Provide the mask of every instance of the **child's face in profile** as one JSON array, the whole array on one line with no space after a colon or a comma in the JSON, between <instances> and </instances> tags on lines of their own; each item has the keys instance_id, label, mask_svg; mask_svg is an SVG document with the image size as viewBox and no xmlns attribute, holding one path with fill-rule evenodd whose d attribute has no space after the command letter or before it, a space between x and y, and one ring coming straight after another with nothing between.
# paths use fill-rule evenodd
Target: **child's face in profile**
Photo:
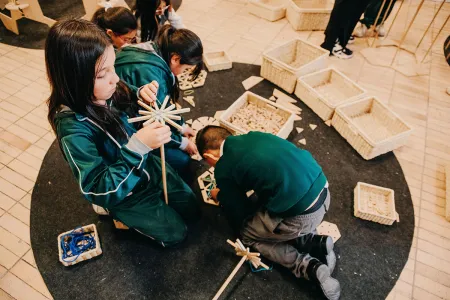
<instances>
[{"instance_id":1,"label":"child's face in profile","mask_svg":"<svg viewBox=\"0 0 450 300\"><path fill-rule=\"evenodd\" d=\"M170 62L170 68L174 75L176 76L183 73L185 71L189 69L191 69L195 67L194 65L182 64L181 64L180 60L180 56L177 54L176 54L172 56Z\"/></svg>"},{"instance_id":2,"label":"child's face in profile","mask_svg":"<svg viewBox=\"0 0 450 300\"><path fill-rule=\"evenodd\" d=\"M119 81L119 78L115 72L114 64L115 60L115 53L112 44L106 49L104 53L98 60L96 66L96 75L94 87L94 94L95 100L94 102L100 105L106 105L106 101L113 95L116 89L116 86Z\"/></svg>"}]
</instances>

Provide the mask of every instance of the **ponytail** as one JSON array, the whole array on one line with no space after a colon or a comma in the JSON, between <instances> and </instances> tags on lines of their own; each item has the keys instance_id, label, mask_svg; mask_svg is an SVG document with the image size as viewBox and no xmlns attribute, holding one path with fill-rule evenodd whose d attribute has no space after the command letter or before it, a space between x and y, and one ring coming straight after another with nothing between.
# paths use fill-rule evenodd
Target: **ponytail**
<instances>
[{"instance_id":1,"label":"ponytail","mask_svg":"<svg viewBox=\"0 0 450 300\"><path fill-rule=\"evenodd\" d=\"M161 0L136 0L136 3L133 9L136 19L140 19L141 33L141 42L153 41L156 37L158 32L158 26L159 26L156 15L156 11L160 5Z\"/></svg>"},{"instance_id":2,"label":"ponytail","mask_svg":"<svg viewBox=\"0 0 450 300\"><path fill-rule=\"evenodd\" d=\"M97 25L105 31L109 29L118 35L122 35L126 34L131 31L137 29L137 22L135 17L129 9L122 7L113 7L109 8L99 8L94 14L90 21Z\"/></svg>"}]
</instances>

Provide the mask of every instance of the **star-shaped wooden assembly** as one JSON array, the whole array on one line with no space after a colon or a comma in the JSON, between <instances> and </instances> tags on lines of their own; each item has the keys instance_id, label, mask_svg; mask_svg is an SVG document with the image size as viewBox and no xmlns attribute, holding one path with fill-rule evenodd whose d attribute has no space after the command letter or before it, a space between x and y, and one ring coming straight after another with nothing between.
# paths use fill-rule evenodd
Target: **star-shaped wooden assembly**
<instances>
[{"instance_id":1,"label":"star-shaped wooden assembly","mask_svg":"<svg viewBox=\"0 0 450 300\"><path fill-rule=\"evenodd\" d=\"M183 130L183 127L173 121L174 120L181 120L181 118L178 114L189 112L191 108L176 109L175 104L172 104L166 108L166 107L169 102L169 96L166 96L161 106L162 107L158 107L157 101L153 101L154 108L148 105L142 101L138 99L138 104L147 110L139 110L139 113L141 116L128 119L129 124L130 123L145 121L142 126L146 126L154 122L159 122L164 125L166 122L181 131ZM165 156L164 145L160 147L161 153L162 174L164 194L166 204L168 204L168 198L166 176L165 160Z\"/></svg>"},{"instance_id":2,"label":"star-shaped wooden assembly","mask_svg":"<svg viewBox=\"0 0 450 300\"><path fill-rule=\"evenodd\" d=\"M246 248L238 238L234 244L231 240L227 240L227 243L234 247L237 255L242 257L240 261L237 265L224 283L214 297L213 300L217 300L223 292L227 286L233 278L239 269L246 260L250 261L254 268L257 269L261 267L267 270L271 270L268 266L261 262L260 253L256 252L250 252L249 248Z\"/></svg>"}]
</instances>

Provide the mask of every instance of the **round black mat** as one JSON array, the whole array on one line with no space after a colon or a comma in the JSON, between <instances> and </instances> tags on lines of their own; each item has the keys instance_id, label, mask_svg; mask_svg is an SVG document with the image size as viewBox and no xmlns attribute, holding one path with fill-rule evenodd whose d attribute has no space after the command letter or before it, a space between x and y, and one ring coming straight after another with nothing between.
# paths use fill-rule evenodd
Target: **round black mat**
<instances>
[{"instance_id":1,"label":"round black mat","mask_svg":"<svg viewBox=\"0 0 450 300\"><path fill-rule=\"evenodd\" d=\"M36 49L44 49L45 45L45 41L49 28L47 25L24 18L23 18L18 21L20 36L6 29L2 22L0 20L0 43L4 43L13 46ZM44 15L57 21L73 17L83 17L85 13L82 0L39 0L40 5ZM171 2L176 10L180 7L182 0L172 0ZM134 4L134 0L125 0L130 7ZM0 11L5 14L9 15L9 11L5 9ZM93 2L97 0L89 0Z\"/></svg>"},{"instance_id":2,"label":"round black mat","mask_svg":"<svg viewBox=\"0 0 450 300\"><path fill-rule=\"evenodd\" d=\"M145 238L130 231L121 232L114 229L111 218L97 216L88 203L82 197L74 178L55 143L46 155L32 196L31 219L31 241L37 264L50 291L55 299L211 299L239 260L225 240L233 236L218 208L199 202L203 211L203 218L194 224L189 224L189 234L187 240L176 249L163 249ZM390 153L370 161L363 160L332 127L328 127L311 111L301 102L303 120L294 125L306 129L297 136L295 128L289 139L295 142L304 137L307 141L305 148L311 152L322 166L329 180L332 198L330 210L324 220L338 224L342 237L336 244L336 252L339 258L334 275L342 285L342 299L385 299L397 280L407 260L413 236L414 218L411 197L400 166L394 155ZM318 289L309 282L297 279L282 267L276 266L272 271L252 273L248 265L244 265L225 292L223 299L321 299ZM252 75L258 75L259 67L254 65L234 64L231 70L209 73L204 87L195 90L196 106L186 119L214 115L215 111L225 109L245 91L241 82ZM401 222L388 227L353 217L353 189L359 181L395 189L396 206ZM100 235L103 256L96 259L68 268L58 262L57 236L66 230L92 223L96 224ZM251 90L267 98L272 95L274 86L266 80ZM319 125L314 132L308 128L310 123ZM199 176L207 167L203 166L196 171ZM193 188L198 195L198 186Z\"/></svg>"}]
</instances>

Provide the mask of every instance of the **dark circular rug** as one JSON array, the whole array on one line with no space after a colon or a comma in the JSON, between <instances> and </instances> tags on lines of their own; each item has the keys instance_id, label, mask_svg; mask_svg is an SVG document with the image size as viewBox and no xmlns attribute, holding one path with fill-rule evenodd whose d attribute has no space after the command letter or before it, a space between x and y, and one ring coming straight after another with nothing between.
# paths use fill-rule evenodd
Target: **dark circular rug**
<instances>
[{"instance_id":1,"label":"dark circular rug","mask_svg":"<svg viewBox=\"0 0 450 300\"><path fill-rule=\"evenodd\" d=\"M80 193L79 187L61 154L57 143L54 143L46 155L32 195L31 218L31 241L37 265L54 299L211 299L238 262L238 258L225 240L234 238L219 208L203 203L196 184L193 188L197 194L203 213L202 218L193 224L189 224L189 234L186 241L174 249L162 249L150 240L131 231L119 231L114 229L111 217L98 217ZM385 299L397 280L407 260L413 237L414 221L413 207L409 191L400 166L392 152L367 162L331 127L326 126L311 110L299 101L303 119L294 125L305 129L300 135L294 130L288 139L295 143L302 138L306 138L308 144L304 148L310 151L321 165L329 181L332 198L330 209L324 220L337 224L342 235L336 246L338 261L334 276L340 281L342 288L342 299ZM222 299L321 299L320 291L310 282L297 279L286 270L279 266L270 271L252 273L249 266L245 264L225 291ZM204 87L194 90L196 106L185 119L212 116L216 111L226 109L245 91L241 82L250 76L259 74L259 66L234 63L232 70L209 73ZM353 189L359 181L391 188L395 191L396 207L402 222L387 226L362 220L353 216ZM98 258L67 268L58 261L57 235L80 225L96 224L100 237L103 254ZM265 98L271 97L274 85L265 80L251 90ZM197 176L206 170L206 166L198 164ZM319 125L314 131L309 129L309 124Z\"/></svg>"},{"instance_id":2,"label":"dark circular rug","mask_svg":"<svg viewBox=\"0 0 450 300\"><path fill-rule=\"evenodd\" d=\"M26 48L39 49L44 49L45 45L45 41L49 28L47 25L24 18L23 18L18 21L20 36L6 29L6 28L0 20L0 43ZM82 0L38 0L44 15L56 21L74 17L76 18L83 17L85 13ZM170 0L176 10L180 7L182 0ZM131 8L136 0L125 0ZM9 10L0 10L1 13L9 15ZM89 0L93 2L98 0Z\"/></svg>"}]
</instances>

